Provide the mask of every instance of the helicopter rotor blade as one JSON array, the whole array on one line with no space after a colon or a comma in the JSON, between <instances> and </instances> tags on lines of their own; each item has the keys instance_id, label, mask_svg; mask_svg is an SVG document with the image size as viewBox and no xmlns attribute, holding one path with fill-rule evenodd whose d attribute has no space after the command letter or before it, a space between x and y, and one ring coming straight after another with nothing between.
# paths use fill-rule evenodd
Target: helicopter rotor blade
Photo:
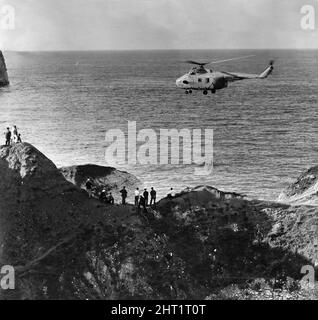
<instances>
[{"instance_id":1,"label":"helicopter rotor blade","mask_svg":"<svg viewBox=\"0 0 318 320\"><path fill-rule=\"evenodd\" d=\"M204 66L210 64L216 64L230 61L234 61L248 58L256 56L254 55L248 55L250 56L245 56L234 58L222 60L213 61L209 62L203 62L203 63L191 60L184 61L187 63L196 65L200 66Z\"/></svg>"},{"instance_id":2,"label":"helicopter rotor blade","mask_svg":"<svg viewBox=\"0 0 318 320\"><path fill-rule=\"evenodd\" d=\"M187 63L196 65L203 66L209 63L210 62L204 63L202 63L191 60L186 60L188 61L184 61Z\"/></svg>"},{"instance_id":3,"label":"helicopter rotor blade","mask_svg":"<svg viewBox=\"0 0 318 320\"><path fill-rule=\"evenodd\" d=\"M216 64L225 62L230 61L232 61L244 59L256 56L254 55L250 55L248 56L244 56L235 58L222 60L214 61L207 63L208 64Z\"/></svg>"}]
</instances>

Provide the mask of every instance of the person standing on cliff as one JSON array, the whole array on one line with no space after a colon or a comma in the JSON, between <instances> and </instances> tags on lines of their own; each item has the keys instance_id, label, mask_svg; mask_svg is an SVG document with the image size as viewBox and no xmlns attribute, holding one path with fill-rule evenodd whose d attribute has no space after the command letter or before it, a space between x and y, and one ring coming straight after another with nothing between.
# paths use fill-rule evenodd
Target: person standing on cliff
<instances>
[{"instance_id":1,"label":"person standing on cliff","mask_svg":"<svg viewBox=\"0 0 318 320\"><path fill-rule=\"evenodd\" d=\"M143 198L144 196L145 201L145 205L148 206L149 197L149 193L146 188L145 190L144 188Z\"/></svg>"},{"instance_id":2,"label":"person standing on cliff","mask_svg":"<svg viewBox=\"0 0 318 320\"><path fill-rule=\"evenodd\" d=\"M13 142L16 143L18 142L18 130L16 125L15 124L12 128Z\"/></svg>"},{"instance_id":3,"label":"person standing on cliff","mask_svg":"<svg viewBox=\"0 0 318 320\"><path fill-rule=\"evenodd\" d=\"M171 188L167 196L168 199L173 199L175 197L175 193L173 188Z\"/></svg>"},{"instance_id":4,"label":"person standing on cliff","mask_svg":"<svg viewBox=\"0 0 318 320\"><path fill-rule=\"evenodd\" d=\"M138 213L140 213L140 209L141 207L143 208L143 212L146 213L147 213L147 211L145 199L142 195L140 195L138 205Z\"/></svg>"},{"instance_id":5,"label":"person standing on cliff","mask_svg":"<svg viewBox=\"0 0 318 320\"><path fill-rule=\"evenodd\" d=\"M150 203L150 207L152 204L152 202L155 206L156 204L156 192L152 186L150 193L151 198Z\"/></svg>"},{"instance_id":6,"label":"person standing on cliff","mask_svg":"<svg viewBox=\"0 0 318 320\"><path fill-rule=\"evenodd\" d=\"M136 188L135 195L135 206L138 206L139 204L139 199L140 195L139 188Z\"/></svg>"},{"instance_id":7,"label":"person standing on cliff","mask_svg":"<svg viewBox=\"0 0 318 320\"><path fill-rule=\"evenodd\" d=\"M107 202L112 205L114 205L114 196L113 198L112 193L109 193L108 197L107 195Z\"/></svg>"},{"instance_id":8,"label":"person standing on cliff","mask_svg":"<svg viewBox=\"0 0 318 320\"><path fill-rule=\"evenodd\" d=\"M10 146L11 142L11 133L10 128L7 128L7 131L5 133L5 138L6 142L5 144L6 146Z\"/></svg>"},{"instance_id":9,"label":"person standing on cliff","mask_svg":"<svg viewBox=\"0 0 318 320\"><path fill-rule=\"evenodd\" d=\"M125 205L126 204L127 192L125 185L121 191L120 191L122 198L122 205Z\"/></svg>"},{"instance_id":10,"label":"person standing on cliff","mask_svg":"<svg viewBox=\"0 0 318 320\"><path fill-rule=\"evenodd\" d=\"M88 178L86 182L86 186L85 184L86 188L87 192L88 192L89 198L92 198L92 192L93 184L90 178Z\"/></svg>"}]
</instances>

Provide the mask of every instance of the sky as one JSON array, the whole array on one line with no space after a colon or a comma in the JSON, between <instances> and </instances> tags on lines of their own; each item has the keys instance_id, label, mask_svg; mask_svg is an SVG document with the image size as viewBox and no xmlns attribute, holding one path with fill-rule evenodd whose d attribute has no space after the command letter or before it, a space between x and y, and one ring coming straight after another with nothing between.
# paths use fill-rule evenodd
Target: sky
<instances>
[{"instance_id":1,"label":"sky","mask_svg":"<svg viewBox=\"0 0 318 320\"><path fill-rule=\"evenodd\" d=\"M318 0L0 0L0 22L4 17L1 8L6 5L12 6L15 10L15 28L11 30L0 29L0 49L5 50L30 51L54 50L125 50L148 49L201 49L300 48L318 48L318 30L302 30L301 25L301 8L305 5L311 5L316 10L318 27Z\"/></svg>"}]
</instances>

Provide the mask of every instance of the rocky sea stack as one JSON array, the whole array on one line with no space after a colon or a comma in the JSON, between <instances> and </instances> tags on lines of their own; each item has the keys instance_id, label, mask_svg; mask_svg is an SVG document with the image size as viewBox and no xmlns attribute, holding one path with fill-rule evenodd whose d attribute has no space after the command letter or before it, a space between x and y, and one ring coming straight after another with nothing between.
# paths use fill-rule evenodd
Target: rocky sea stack
<instances>
[{"instance_id":1,"label":"rocky sea stack","mask_svg":"<svg viewBox=\"0 0 318 320\"><path fill-rule=\"evenodd\" d=\"M315 234L314 226L318 226L318 208L302 206L298 207L258 201L247 201L237 194L225 193L208 186L185 190L172 199L162 199L155 208L149 208L147 213L138 212L133 205L105 205L94 199L89 199L87 193L80 188L87 175L92 176L95 182L117 192L119 184L137 181L132 175L105 168L92 166L65 168L60 170L40 152L30 144L23 143L8 147L0 147L0 245L0 265L14 265L16 272L16 290L0 291L1 299L212 299L281 298L292 299L315 298L315 292L302 288L299 281L303 275L299 272L304 265L313 265L316 259Z\"/></svg>"},{"instance_id":2,"label":"rocky sea stack","mask_svg":"<svg viewBox=\"0 0 318 320\"><path fill-rule=\"evenodd\" d=\"M0 87L6 86L9 85L9 80L8 76L7 69L4 57L2 52L0 50Z\"/></svg>"}]
</instances>

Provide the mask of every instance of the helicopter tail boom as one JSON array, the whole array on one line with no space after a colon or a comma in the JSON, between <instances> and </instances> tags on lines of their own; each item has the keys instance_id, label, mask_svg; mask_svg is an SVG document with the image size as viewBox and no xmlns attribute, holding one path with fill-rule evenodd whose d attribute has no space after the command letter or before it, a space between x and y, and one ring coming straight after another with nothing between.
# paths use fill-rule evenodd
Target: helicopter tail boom
<instances>
[{"instance_id":1,"label":"helicopter tail boom","mask_svg":"<svg viewBox=\"0 0 318 320\"><path fill-rule=\"evenodd\" d=\"M269 65L264 72L259 75L260 80L261 79L264 79L268 77L271 74L274 69L274 61L270 61L270 64Z\"/></svg>"}]
</instances>

